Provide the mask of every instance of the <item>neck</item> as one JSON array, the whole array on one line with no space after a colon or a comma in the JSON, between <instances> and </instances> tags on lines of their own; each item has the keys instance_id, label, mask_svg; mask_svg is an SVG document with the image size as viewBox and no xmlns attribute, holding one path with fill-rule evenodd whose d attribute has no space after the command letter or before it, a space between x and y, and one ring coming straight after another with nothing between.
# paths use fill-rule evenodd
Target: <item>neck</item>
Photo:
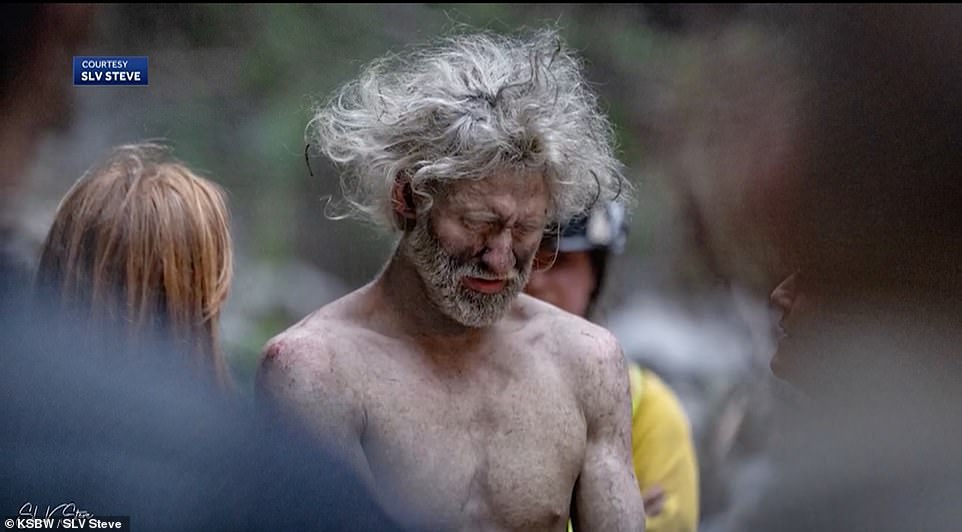
<instances>
[{"instance_id":1,"label":"neck","mask_svg":"<svg viewBox=\"0 0 962 532\"><path fill-rule=\"evenodd\" d=\"M476 344L488 336L491 327L479 328L464 326L439 310L429 297L423 280L414 266L403 251L406 235L399 244L390 262L375 283L376 289L384 300L389 311L391 324L400 334L414 338L421 343L441 343L446 351L455 352L452 348L460 344Z\"/></svg>"}]
</instances>

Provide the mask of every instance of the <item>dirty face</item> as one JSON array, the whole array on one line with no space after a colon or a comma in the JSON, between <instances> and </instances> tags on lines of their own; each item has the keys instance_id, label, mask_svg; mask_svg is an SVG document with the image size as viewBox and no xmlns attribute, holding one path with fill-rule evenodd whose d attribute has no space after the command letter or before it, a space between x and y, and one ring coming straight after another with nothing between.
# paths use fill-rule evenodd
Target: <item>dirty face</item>
<instances>
[{"instance_id":1,"label":"dirty face","mask_svg":"<svg viewBox=\"0 0 962 532\"><path fill-rule=\"evenodd\" d=\"M454 183L438 194L430 211L420 216L408 240L407 252L425 284L429 297L442 312L461 324L472 327L486 327L499 320L527 282L534 256L539 246L546 222L549 199L547 184L540 173L530 173L501 175L479 180Z\"/></svg>"}]
</instances>

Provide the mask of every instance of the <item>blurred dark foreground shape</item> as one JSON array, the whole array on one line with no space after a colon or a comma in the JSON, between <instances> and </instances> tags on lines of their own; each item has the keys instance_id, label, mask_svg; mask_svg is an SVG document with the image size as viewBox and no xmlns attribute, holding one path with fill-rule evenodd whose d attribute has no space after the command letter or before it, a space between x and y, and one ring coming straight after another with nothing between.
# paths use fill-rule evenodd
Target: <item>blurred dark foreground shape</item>
<instances>
[{"instance_id":1,"label":"blurred dark foreground shape","mask_svg":"<svg viewBox=\"0 0 962 532\"><path fill-rule=\"evenodd\" d=\"M172 363L171 346L160 340L136 353L114 340L125 336L91 327L88 320L75 320L52 311L36 312L25 299L4 294L0 383L0 455L0 514L13 517L26 502L43 509L71 502L95 516L130 516L133 530L395 530L363 485L338 462L292 428L280 425L237 403L232 403L187 364Z\"/></svg>"},{"instance_id":2,"label":"blurred dark foreground shape","mask_svg":"<svg viewBox=\"0 0 962 532\"><path fill-rule=\"evenodd\" d=\"M725 190L709 209L717 243L738 234L736 241L769 244L755 250L770 274L770 288L793 272L800 272L782 323L788 335L780 341L776 369L809 397L806 406L782 413L789 428L777 449L773 486L766 490L760 513L741 526L740 530L955 531L962 529L962 264L962 9L958 6L877 6L757 7L751 22L768 34L768 40L753 50L759 76L717 77L720 99L730 94L729 109L707 121L714 135L712 177L697 194L703 199Z\"/></svg>"}]
</instances>

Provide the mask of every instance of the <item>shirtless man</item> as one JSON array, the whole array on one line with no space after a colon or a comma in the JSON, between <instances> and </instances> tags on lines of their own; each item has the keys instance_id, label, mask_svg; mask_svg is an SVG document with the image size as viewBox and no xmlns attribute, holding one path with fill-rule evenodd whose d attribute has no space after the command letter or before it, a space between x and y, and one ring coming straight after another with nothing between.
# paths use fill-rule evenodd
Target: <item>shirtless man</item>
<instances>
[{"instance_id":1,"label":"shirtless man","mask_svg":"<svg viewBox=\"0 0 962 532\"><path fill-rule=\"evenodd\" d=\"M334 444L373 487L390 513L420 528L435 530L564 530L569 516L577 530L644 530L643 505L632 468L627 370L619 344L607 331L521 293L546 226L588 209L595 200L616 197L627 185L612 154L610 128L583 80L579 62L550 31L521 40L482 34L452 38L437 45L375 62L317 112L311 124L314 144L341 167L346 206L402 233L393 257L375 281L317 311L267 343L258 376L258 392L300 416L321 437Z\"/></svg>"}]
</instances>

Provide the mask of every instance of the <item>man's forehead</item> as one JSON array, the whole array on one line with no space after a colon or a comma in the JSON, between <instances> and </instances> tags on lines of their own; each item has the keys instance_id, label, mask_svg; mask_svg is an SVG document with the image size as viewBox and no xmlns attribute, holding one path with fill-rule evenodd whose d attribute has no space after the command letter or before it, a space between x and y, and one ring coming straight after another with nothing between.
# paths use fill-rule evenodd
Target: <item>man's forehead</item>
<instances>
[{"instance_id":1,"label":"man's forehead","mask_svg":"<svg viewBox=\"0 0 962 532\"><path fill-rule=\"evenodd\" d=\"M531 205L539 209L544 209L538 205L549 201L549 190L543 175L539 172L530 172L520 173L516 172L509 174L502 174L475 180L464 180L453 182L445 187L444 195L453 206L466 206L493 203L503 203L507 200L514 200L507 203L515 203L519 206Z\"/></svg>"}]
</instances>

